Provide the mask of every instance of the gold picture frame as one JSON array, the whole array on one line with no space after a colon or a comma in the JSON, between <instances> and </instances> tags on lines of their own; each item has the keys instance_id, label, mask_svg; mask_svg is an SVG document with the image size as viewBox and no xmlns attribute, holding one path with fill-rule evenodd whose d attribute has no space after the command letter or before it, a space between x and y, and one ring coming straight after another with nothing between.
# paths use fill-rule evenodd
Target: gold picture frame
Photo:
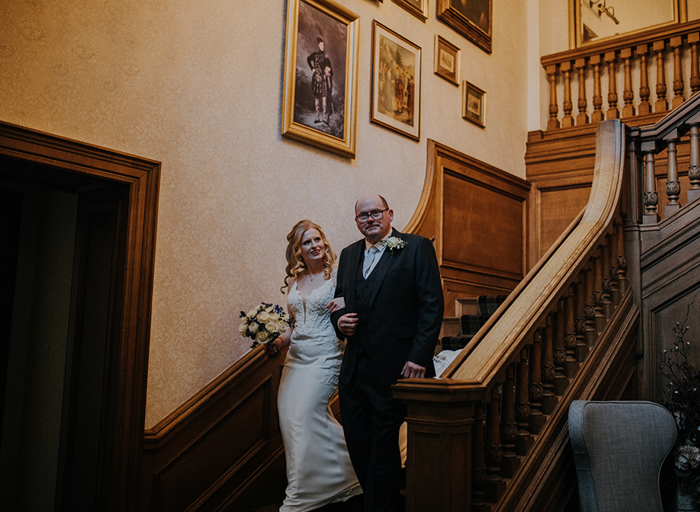
<instances>
[{"instance_id":1,"label":"gold picture frame","mask_svg":"<svg viewBox=\"0 0 700 512\"><path fill-rule=\"evenodd\" d=\"M444 39L436 33L435 38L434 73L457 86L459 86L460 80L460 56L461 50L456 46Z\"/></svg>"},{"instance_id":2,"label":"gold picture frame","mask_svg":"<svg viewBox=\"0 0 700 512\"><path fill-rule=\"evenodd\" d=\"M346 157L354 158L356 153L356 119L359 16L332 0L288 0L287 31L285 54L281 135Z\"/></svg>"},{"instance_id":3,"label":"gold picture frame","mask_svg":"<svg viewBox=\"0 0 700 512\"><path fill-rule=\"evenodd\" d=\"M437 0L437 18L445 23L474 43L481 49L490 54L492 53L492 0Z\"/></svg>"},{"instance_id":4,"label":"gold picture frame","mask_svg":"<svg viewBox=\"0 0 700 512\"><path fill-rule=\"evenodd\" d=\"M393 0L393 2L399 5L412 14L423 21L425 21L428 17L428 0Z\"/></svg>"},{"instance_id":5,"label":"gold picture frame","mask_svg":"<svg viewBox=\"0 0 700 512\"><path fill-rule=\"evenodd\" d=\"M416 140L420 140L421 88L421 48L373 19L372 34L372 69L371 92L371 121Z\"/></svg>"},{"instance_id":6,"label":"gold picture frame","mask_svg":"<svg viewBox=\"0 0 700 512\"><path fill-rule=\"evenodd\" d=\"M486 99L486 92L465 80L463 83L463 96L462 117L467 120L478 125L483 128L485 128L485 119L486 107L485 103Z\"/></svg>"}]
</instances>

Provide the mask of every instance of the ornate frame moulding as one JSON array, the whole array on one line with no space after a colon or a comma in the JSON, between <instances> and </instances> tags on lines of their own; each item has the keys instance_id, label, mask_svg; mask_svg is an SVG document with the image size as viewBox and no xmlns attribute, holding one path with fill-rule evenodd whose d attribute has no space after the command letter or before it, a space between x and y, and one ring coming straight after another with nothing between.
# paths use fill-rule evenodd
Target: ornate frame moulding
<instances>
[{"instance_id":1,"label":"ornate frame moulding","mask_svg":"<svg viewBox=\"0 0 700 512\"><path fill-rule=\"evenodd\" d=\"M440 36L435 34L434 73L459 87L460 75L460 49Z\"/></svg>"},{"instance_id":2,"label":"ornate frame moulding","mask_svg":"<svg viewBox=\"0 0 700 512\"><path fill-rule=\"evenodd\" d=\"M393 2L399 5L422 21L425 21L428 17L428 0L393 0Z\"/></svg>"},{"instance_id":3,"label":"ornate frame moulding","mask_svg":"<svg viewBox=\"0 0 700 512\"><path fill-rule=\"evenodd\" d=\"M373 19L372 35L371 121L416 140L420 140L421 86L421 48Z\"/></svg>"},{"instance_id":4,"label":"ornate frame moulding","mask_svg":"<svg viewBox=\"0 0 700 512\"><path fill-rule=\"evenodd\" d=\"M484 128L485 128L485 111L486 93L479 88L465 80L463 83L463 91L462 114L463 118Z\"/></svg>"},{"instance_id":5,"label":"ornate frame moulding","mask_svg":"<svg viewBox=\"0 0 700 512\"><path fill-rule=\"evenodd\" d=\"M356 138L357 68L359 37L359 16L332 0L288 0L281 134L286 137L351 158L355 158Z\"/></svg>"},{"instance_id":6,"label":"ornate frame moulding","mask_svg":"<svg viewBox=\"0 0 700 512\"><path fill-rule=\"evenodd\" d=\"M492 54L492 0L437 0L437 17L458 32L489 54Z\"/></svg>"}]
</instances>

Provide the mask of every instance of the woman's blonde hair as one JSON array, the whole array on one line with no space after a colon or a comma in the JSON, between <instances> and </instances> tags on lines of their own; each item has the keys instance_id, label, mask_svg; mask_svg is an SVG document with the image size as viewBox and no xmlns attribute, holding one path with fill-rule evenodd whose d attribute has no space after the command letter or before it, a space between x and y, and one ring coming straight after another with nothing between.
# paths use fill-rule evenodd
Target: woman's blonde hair
<instances>
[{"instance_id":1,"label":"woman's blonde hair","mask_svg":"<svg viewBox=\"0 0 700 512\"><path fill-rule=\"evenodd\" d=\"M323 231L320 226L308 220L302 220L297 222L287 236L288 243L285 256L287 261L286 274L284 280L284 284L280 289L283 294L284 289L288 287L290 279L296 279L298 275L304 272L307 268L303 260L301 253L301 242L305 233L311 229L316 229L320 234L325 246L324 263L324 279L330 279L336 259L336 255L332 250L330 245Z\"/></svg>"}]
</instances>

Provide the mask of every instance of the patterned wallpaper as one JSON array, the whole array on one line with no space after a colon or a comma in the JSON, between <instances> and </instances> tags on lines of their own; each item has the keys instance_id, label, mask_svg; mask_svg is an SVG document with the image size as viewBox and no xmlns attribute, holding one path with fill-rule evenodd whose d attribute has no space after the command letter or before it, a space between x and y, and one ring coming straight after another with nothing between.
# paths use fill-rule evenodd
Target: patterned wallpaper
<instances>
[{"instance_id":1,"label":"patterned wallpaper","mask_svg":"<svg viewBox=\"0 0 700 512\"><path fill-rule=\"evenodd\" d=\"M283 279L285 236L295 221L307 217L323 225L336 251L359 237L353 222L353 201L368 190L384 194L396 212L395 227L406 225L417 205L425 174L426 137L434 139L519 176L524 176L523 154L526 137L526 93L512 84L525 82L525 0L494 5L494 53L490 57L435 18L433 1L428 21L423 23L390 1L348 0L341 2L361 17L356 159L350 160L280 137L280 124L286 9L285 0L7 0L0 3L0 120L161 161L162 169L148 389L146 427L152 427L243 355L250 345L238 333L238 312L262 301L285 301L279 290ZM421 140L416 142L369 122L371 19L376 19L424 48ZM438 33L462 49L462 75L489 93L486 131L461 119L461 89L432 74L434 34Z\"/></svg>"}]
</instances>

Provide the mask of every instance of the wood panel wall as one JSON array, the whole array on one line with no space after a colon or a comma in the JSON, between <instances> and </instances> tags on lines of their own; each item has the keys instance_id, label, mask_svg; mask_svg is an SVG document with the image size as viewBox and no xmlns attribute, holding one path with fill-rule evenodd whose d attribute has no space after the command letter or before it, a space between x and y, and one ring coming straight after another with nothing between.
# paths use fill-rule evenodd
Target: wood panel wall
<instances>
[{"instance_id":1,"label":"wood panel wall","mask_svg":"<svg viewBox=\"0 0 700 512\"><path fill-rule=\"evenodd\" d=\"M144 451L140 495L140 510L154 512L193 510L247 510L250 502L265 490L267 485L284 473L284 456L277 411L277 392L281 375L282 358L271 362L260 348L247 354L211 383L150 430L146 430L144 437Z\"/></svg>"},{"instance_id":2,"label":"wood panel wall","mask_svg":"<svg viewBox=\"0 0 700 512\"><path fill-rule=\"evenodd\" d=\"M418 208L405 230L425 236L434 241L442 278L446 317L455 316L456 300L476 298L480 295L507 295L520 281L524 275L527 262L527 200L530 186L526 181L432 140L428 140L428 154L426 180Z\"/></svg>"},{"instance_id":3,"label":"wood panel wall","mask_svg":"<svg viewBox=\"0 0 700 512\"><path fill-rule=\"evenodd\" d=\"M532 186L529 199L529 214L528 269L532 267L587 204L591 186L595 161L595 124L553 131L533 131L528 134L526 157L526 177ZM668 201L665 191L666 187L667 160L665 150L655 157L655 178L659 201L658 209L661 219L665 218L663 210ZM686 137L678 143L678 166L682 192L680 201L683 205L688 204L684 193L690 188L687 173L689 158L689 145ZM663 114L654 114L624 121L628 124L638 126L652 124L661 118Z\"/></svg>"}]
</instances>

